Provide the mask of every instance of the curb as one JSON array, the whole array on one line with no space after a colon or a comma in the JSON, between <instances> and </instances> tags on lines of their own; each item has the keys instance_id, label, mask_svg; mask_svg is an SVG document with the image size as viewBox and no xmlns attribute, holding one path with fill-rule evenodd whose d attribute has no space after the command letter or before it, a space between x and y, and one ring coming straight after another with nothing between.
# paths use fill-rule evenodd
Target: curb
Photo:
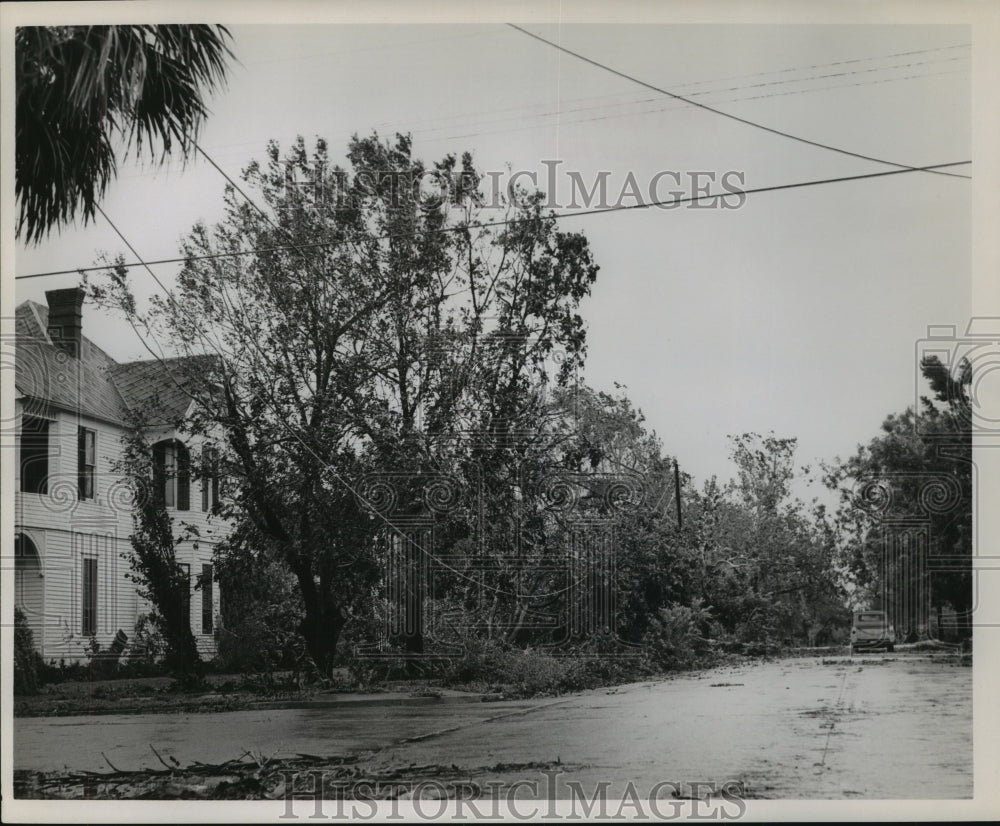
<instances>
[{"instance_id":1,"label":"curb","mask_svg":"<svg viewBox=\"0 0 1000 826\"><path fill-rule=\"evenodd\" d=\"M376 706L408 706L482 703L489 695L473 694L463 694L436 696L418 696L389 694L379 695L362 695L352 698L338 697L334 695L327 697L314 697L309 699L271 702L264 701L249 704L247 708L288 709L333 708L343 708L347 707L360 708Z\"/></svg>"}]
</instances>

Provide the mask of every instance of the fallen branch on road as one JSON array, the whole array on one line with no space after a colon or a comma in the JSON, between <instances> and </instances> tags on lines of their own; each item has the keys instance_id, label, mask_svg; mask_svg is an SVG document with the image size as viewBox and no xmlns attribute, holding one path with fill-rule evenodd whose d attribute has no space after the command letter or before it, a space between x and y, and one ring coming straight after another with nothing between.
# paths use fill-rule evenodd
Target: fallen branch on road
<instances>
[{"instance_id":1,"label":"fallen branch on road","mask_svg":"<svg viewBox=\"0 0 1000 826\"><path fill-rule=\"evenodd\" d=\"M581 768L556 761L524 763L500 763L490 766L462 768L454 764L427 764L371 768L363 764L371 755L322 757L302 754L283 760L273 760L262 768L248 751L237 758L218 764L193 763L185 767L171 768L151 744L151 748L166 768L126 770L99 772L85 770L50 772L14 770L15 797L32 799L99 799L282 800L301 783L303 791L310 791L319 776L327 799L354 800L355 790L364 789L363 795L375 794L376 799L405 798L417 788L432 781L450 799L465 798L478 789L474 779L478 777L535 773L556 768L566 771Z\"/></svg>"}]
</instances>

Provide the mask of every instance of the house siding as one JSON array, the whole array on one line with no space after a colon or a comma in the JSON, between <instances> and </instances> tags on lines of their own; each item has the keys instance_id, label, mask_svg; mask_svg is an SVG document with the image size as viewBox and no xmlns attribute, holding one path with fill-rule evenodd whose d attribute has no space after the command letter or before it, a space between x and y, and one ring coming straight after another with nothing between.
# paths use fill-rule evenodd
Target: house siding
<instances>
[{"instance_id":1,"label":"house siding","mask_svg":"<svg viewBox=\"0 0 1000 826\"><path fill-rule=\"evenodd\" d=\"M49 486L46 494L20 492L20 463L16 461L15 532L25 534L36 546L39 558L37 572L25 568L18 573L19 602L40 606L40 610L28 618L37 647L45 660L78 661L85 658L90 639L82 633L83 559L98 559L96 638L102 649L108 647L119 629L132 638L138 616L149 611L149 604L137 594L136 586L129 578L130 536L133 530L130 492L113 467L121 451L122 428L102 420L49 409ZM204 564L211 564L214 546L227 527L219 520L201 511L201 483L191 481L191 511L168 509L176 524L181 521L194 525L200 532L198 543L183 542L177 550L177 561L191 566L191 626L201 654L208 659L215 655L214 635L201 633L201 591L193 588ZM96 461L93 500L78 499L78 429L81 425L95 431ZM213 587L213 616L218 615L219 587ZM200 456L200 444L188 444L193 457Z\"/></svg>"}]
</instances>

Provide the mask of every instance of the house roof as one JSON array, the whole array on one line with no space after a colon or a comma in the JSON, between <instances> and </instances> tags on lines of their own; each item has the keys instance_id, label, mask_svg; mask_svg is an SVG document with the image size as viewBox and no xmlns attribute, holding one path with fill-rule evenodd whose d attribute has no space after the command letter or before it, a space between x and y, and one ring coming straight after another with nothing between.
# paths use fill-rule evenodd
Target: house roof
<instances>
[{"instance_id":1,"label":"house roof","mask_svg":"<svg viewBox=\"0 0 1000 826\"><path fill-rule=\"evenodd\" d=\"M81 340L80 358L73 358L53 344L47 332L48 307L29 301L18 306L15 315L16 344L15 359L15 386L20 393L38 401L101 419L124 422L129 407L112 380L110 370L113 360L86 337Z\"/></svg>"},{"instance_id":2,"label":"house roof","mask_svg":"<svg viewBox=\"0 0 1000 826\"><path fill-rule=\"evenodd\" d=\"M17 307L15 315L16 344L15 357L15 385L18 392L43 406L47 404L122 425L130 420L130 414L140 413L150 424L175 422L187 412L191 399L183 389L185 378L191 369L204 369L206 361L212 361L214 357L206 356L118 363L89 339L82 337L79 358L73 358L53 344L47 332L48 307L32 301L26 301Z\"/></svg>"},{"instance_id":3,"label":"house roof","mask_svg":"<svg viewBox=\"0 0 1000 826\"><path fill-rule=\"evenodd\" d=\"M186 414L192 401L191 395L183 388L192 370L202 373L215 361L213 356L194 356L188 357L128 362L112 365L111 376L116 386L132 410L141 411L148 420L167 423L178 420Z\"/></svg>"}]
</instances>

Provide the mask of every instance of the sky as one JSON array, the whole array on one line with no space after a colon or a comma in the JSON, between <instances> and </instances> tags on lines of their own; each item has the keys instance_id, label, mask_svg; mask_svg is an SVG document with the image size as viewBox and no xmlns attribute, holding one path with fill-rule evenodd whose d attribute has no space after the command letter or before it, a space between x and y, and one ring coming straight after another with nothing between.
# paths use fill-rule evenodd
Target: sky
<instances>
[{"instance_id":1,"label":"sky","mask_svg":"<svg viewBox=\"0 0 1000 826\"><path fill-rule=\"evenodd\" d=\"M601 270L582 312L589 326L586 383L610 391L620 382L680 464L699 484L711 475L730 478L727 435L754 431L798 438L800 464L845 457L876 435L886 414L903 411L924 388L917 379L914 349L931 324L964 328L972 312L971 181L914 171L906 174L749 195L739 209L693 208L630 210L562 219L563 228L585 232ZM273 140L327 138L332 159L341 160L351 134L411 132L415 155L428 161L468 150L482 170L532 172L547 190L547 170L554 167L557 199L568 213L571 172L590 185L604 172L611 201L632 174L645 195L654 176L667 171L681 180L661 177L660 198L679 188L691 196L699 178L716 192L724 174L755 188L888 171L893 167L803 144L677 101L497 23L473 25L231 25L235 58L226 88L213 96L199 144L233 178ZM592 25L527 23L525 28L621 73L783 132L904 165L923 166L971 159L970 29L959 25ZM124 161L101 206L134 248L147 260L177 257L179 242L196 221L215 222L221 213L224 178L203 159L156 164ZM14 263L17 276L93 265L101 252L131 254L101 217L86 227L69 227L35 247L18 246ZM149 357L128 327L85 307L84 333L119 360ZM44 301L44 290L74 285L75 274L17 280L15 299ZM133 276L142 296L156 287L139 268ZM154 267L168 286L178 270L173 264Z\"/></svg>"}]
</instances>

